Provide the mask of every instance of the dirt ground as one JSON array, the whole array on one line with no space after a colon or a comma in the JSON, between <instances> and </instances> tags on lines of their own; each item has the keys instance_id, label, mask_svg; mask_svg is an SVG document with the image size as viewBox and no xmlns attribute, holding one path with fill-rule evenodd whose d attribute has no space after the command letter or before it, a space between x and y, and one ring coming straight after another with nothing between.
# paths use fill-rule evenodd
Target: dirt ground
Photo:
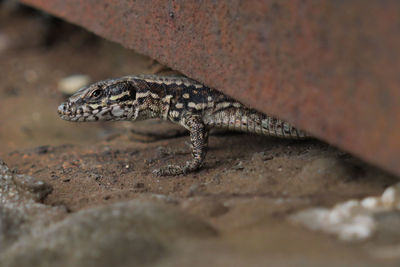
<instances>
[{"instance_id":1,"label":"dirt ground","mask_svg":"<svg viewBox=\"0 0 400 267\"><path fill-rule=\"evenodd\" d=\"M104 204L142 197L157 198L202 218L216 228L220 234L219 238L207 245L210 254L219 255L211 248L218 247L228 253L242 255L242 260L257 264L258 255L269 255L272 262L317 265L327 262L331 264L372 265L384 263L395 263L394 259L375 257L369 250L375 246L373 241L350 244L344 243L331 236L307 230L287 222L287 215L304 208L319 206L331 206L338 202L381 194L384 188L395 183L398 179L362 162L348 154L318 140L294 141L234 133L216 132L210 137L209 150L204 168L197 173L174 177L156 177L152 175L152 170L165 164L183 162L190 157L187 134L180 127L159 121L81 124L65 122L58 117L56 110L65 97L57 88L59 80L74 74L87 74L93 81L132 74L153 73L161 68L149 59L102 39L74 26L26 9L1 8L0 17L0 158L18 173L29 174L52 185L54 190L43 202L53 206L64 205L70 213Z\"/></svg>"}]
</instances>

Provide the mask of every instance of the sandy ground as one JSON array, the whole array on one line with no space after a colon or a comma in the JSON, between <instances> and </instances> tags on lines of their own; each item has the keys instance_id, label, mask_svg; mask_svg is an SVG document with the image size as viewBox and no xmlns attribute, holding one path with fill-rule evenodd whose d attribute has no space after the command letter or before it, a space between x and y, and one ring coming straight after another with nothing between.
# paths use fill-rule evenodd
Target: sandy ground
<instances>
[{"instance_id":1,"label":"sandy ground","mask_svg":"<svg viewBox=\"0 0 400 267\"><path fill-rule=\"evenodd\" d=\"M43 202L49 205L66 207L70 213L104 204L142 197L158 198L187 212L200 217L217 229L220 234L219 238L203 246L207 252L217 259L221 255L236 255L238 262L260 264L259 257L268 256L275 263L318 265L325 263L371 265L394 262L398 259L376 257L370 251L375 245L374 241L351 244L344 243L333 237L292 225L287 220L287 215L304 208L318 206L330 206L349 199L381 194L385 187L395 183L397 179L354 158L346 153L317 140L293 141L234 133L216 132L210 138L210 147L204 168L197 173L176 177L154 177L151 170L169 163L183 162L190 157L187 134L179 127L161 121L108 123L78 124L66 122L58 118L56 107L66 97L57 90L57 84L62 78L75 74L86 74L95 80L132 74L153 73L159 68L148 58L97 37L71 25L55 20L51 20L29 10L10 10L2 7L0 15L0 158L18 173L29 174L52 185L54 190Z\"/></svg>"}]
</instances>

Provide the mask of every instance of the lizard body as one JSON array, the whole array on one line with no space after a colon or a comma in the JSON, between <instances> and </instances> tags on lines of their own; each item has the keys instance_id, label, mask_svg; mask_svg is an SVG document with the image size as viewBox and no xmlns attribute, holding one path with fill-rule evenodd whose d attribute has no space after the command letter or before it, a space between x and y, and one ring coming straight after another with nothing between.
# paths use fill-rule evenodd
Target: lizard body
<instances>
[{"instance_id":1,"label":"lizard body","mask_svg":"<svg viewBox=\"0 0 400 267\"><path fill-rule=\"evenodd\" d=\"M205 158L207 150L209 129L214 127L278 137L299 139L308 138L307 134L280 120L269 116L247 107L235 100L211 88L205 86L193 80L183 77L167 77L151 75L138 75L100 81L81 89L58 107L58 113L63 120L82 122L87 121L115 121L126 120L131 121L155 118L161 118L181 125L190 131L190 135L192 150L192 159L183 166L169 165L154 171L158 175L178 175L194 171L200 168Z\"/></svg>"}]
</instances>

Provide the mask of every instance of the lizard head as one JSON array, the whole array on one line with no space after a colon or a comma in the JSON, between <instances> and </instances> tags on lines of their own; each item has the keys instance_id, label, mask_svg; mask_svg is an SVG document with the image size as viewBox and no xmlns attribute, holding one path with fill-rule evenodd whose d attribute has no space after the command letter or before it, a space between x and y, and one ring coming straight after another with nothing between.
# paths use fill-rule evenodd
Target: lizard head
<instances>
[{"instance_id":1,"label":"lizard head","mask_svg":"<svg viewBox=\"0 0 400 267\"><path fill-rule=\"evenodd\" d=\"M138 115L137 109L136 88L134 82L126 78L120 78L101 81L82 88L73 95L58 107L58 114L62 119L70 121L96 121L119 120L135 120Z\"/></svg>"}]
</instances>

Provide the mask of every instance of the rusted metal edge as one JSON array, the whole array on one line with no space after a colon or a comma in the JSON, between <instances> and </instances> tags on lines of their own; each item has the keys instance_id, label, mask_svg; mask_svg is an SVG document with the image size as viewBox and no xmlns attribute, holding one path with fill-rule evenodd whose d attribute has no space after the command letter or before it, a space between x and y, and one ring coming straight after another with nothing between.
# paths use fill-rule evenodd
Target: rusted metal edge
<instances>
[{"instance_id":1,"label":"rusted metal edge","mask_svg":"<svg viewBox=\"0 0 400 267\"><path fill-rule=\"evenodd\" d=\"M21 0L24 2L86 28L103 37L117 42L155 59L191 77L226 93L259 110L286 120L322 139L400 176L400 15L400 1L349 0L345 1L304 1L254 0L242 1L236 0L206 1L182 0L127 1L119 0Z\"/></svg>"}]
</instances>

